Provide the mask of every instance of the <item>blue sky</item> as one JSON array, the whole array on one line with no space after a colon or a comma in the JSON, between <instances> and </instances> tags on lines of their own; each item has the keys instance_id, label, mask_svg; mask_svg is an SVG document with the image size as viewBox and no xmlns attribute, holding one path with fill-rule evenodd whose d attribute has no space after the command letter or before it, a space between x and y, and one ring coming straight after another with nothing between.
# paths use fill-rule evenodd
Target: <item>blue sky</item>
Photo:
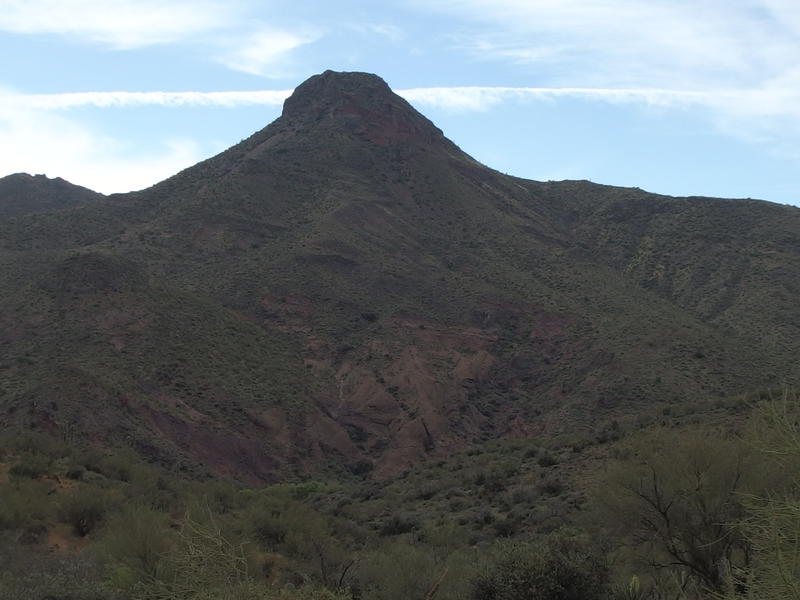
<instances>
[{"instance_id":1,"label":"blue sky","mask_svg":"<svg viewBox=\"0 0 800 600\"><path fill-rule=\"evenodd\" d=\"M144 188L245 138L279 116L283 98L304 79L326 69L376 72L475 158L500 171L537 180L584 179L669 194L759 198L800 205L800 0L385 0L380 3L350 0L336 2L259 0L0 0L0 176L20 171L58 176L105 193Z\"/></svg>"}]
</instances>

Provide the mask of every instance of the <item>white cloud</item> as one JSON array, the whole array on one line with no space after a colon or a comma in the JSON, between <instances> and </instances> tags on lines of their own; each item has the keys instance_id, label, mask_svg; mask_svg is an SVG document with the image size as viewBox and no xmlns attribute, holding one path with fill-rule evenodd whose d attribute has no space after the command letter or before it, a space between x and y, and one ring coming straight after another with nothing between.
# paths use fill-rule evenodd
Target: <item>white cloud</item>
<instances>
[{"instance_id":1,"label":"white cloud","mask_svg":"<svg viewBox=\"0 0 800 600\"><path fill-rule=\"evenodd\" d=\"M234 70L256 75L269 75L284 74L275 71L277 62L285 58L289 52L301 46L315 41L317 36L310 34L299 34L285 31L271 30L263 30L251 34L241 39L235 39L224 44L229 47L218 58L219 62Z\"/></svg>"},{"instance_id":2,"label":"white cloud","mask_svg":"<svg viewBox=\"0 0 800 600\"><path fill-rule=\"evenodd\" d=\"M232 5L217 1L187 0L3 0L0 4L0 30L24 34L58 34L106 44L118 49L128 49L158 44L175 42L191 36L221 29L231 24L236 13Z\"/></svg>"},{"instance_id":3,"label":"white cloud","mask_svg":"<svg viewBox=\"0 0 800 600\"><path fill-rule=\"evenodd\" d=\"M537 79L549 85L599 87L653 87L696 89L725 87L740 88L757 84L800 62L800 13L796 0L701 0L441 0L435 3L416 1L417 5L426 9L446 12L451 18L460 19L461 31L453 40L476 58L535 65Z\"/></svg>"},{"instance_id":4,"label":"white cloud","mask_svg":"<svg viewBox=\"0 0 800 600\"><path fill-rule=\"evenodd\" d=\"M0 94L0 106L17 107L26 107L39 110L59 110L90 106L101 108L139 106L187 107L194 106L207 106L234 107L252 105L263 105L280 106L287 97L291 94L293 90L262 90L264 91L180 92L155 91L151 92L129 92L125 91L42 94Z\"/></svg>"},{"instance_id":5,"label":"white cloud","mask_svg":"<svg viewBox=\"0 0 800 600\"><path fill-rule=\"evenodd\" d=\"M663 106L706 104L713 102L716 95L703 92L661 89L603 88L570 88L494 87L465 86L463 87L442 87L416 88L398 91L398 94L410 101L439 108L461 111L484 111L502 102L529 100L553 100L559 97L574 97L618 103L624 102Z\"/></svg>"},{"instance_id":6,"label":"white cloud","mask_svg":"<svg viewBox=\"0 0 800 600\"><path fill-rule=\"evenodd\" d=\"M768 144L771 150L797 147L800 140L800 8L798 0L523 0L440 0L435 3L407 0L422 10L444 13L451 23L446 41L475 60L502 63L517 80L520 75L535 78L538 87L519 91L488 89L454 89L415 91L417 101L457 109L482 109L512 98L551 98L569 96L612 102L632 102L661 106L700 109L704 117L725 135Z\"/></svg>"},{"instance_id":7,"label":"white cloud","mask_svg":"<svg viewBox=\"0 0 800 600\"><path fill-rule=\"evenodd\" d=\"M51 112L4 105L0 110L0 137L4 141L0 146L0 173L5 174L17 172L42 173L52 177L61 176L72 182L104 193L121 192L144 188L168 177L183 169L196 163L203 158L197 144L187 139L164 139L145 155L136 155L132 148L112 138L97 133L76 121Z\"/></svg>"},{"instance_id":8,"label":"white cloud","mask_svg":"<svg viewBox=\"0 0 800 600\"><path fill-rule=\"evenodd\" d=\"M375 35L385 38L393 42L398 42L405 38L405 33L403 29L395 25L382 23L360 22L346 23L346 28L359 33Z\"/></svg>"},{"instance_id":9,"label":"white cloud","mask_svg":"<svg viewBox=\"0 0 800 600\"><path fill-rule=\"evenodd\" d=\"M264 27L250 18L252 3L242 0L0 0L0 30L21 34L54 34L85 42L99 43L117 50L129 50L160 44L189 44L193 50L199 50L208 60L222 64L234 70L256 75L283 74L281 62L287 59L291 51L318 38L317 34Z\"/></svg>"},{"instance_id":10,"label":"white cloud","mask_svg":"<svg viewBox=\"0 0 800 600\"><path fill-rule=\"evenodd\" d=\"M675 108L700 107L710 108L741 116L788 118L800 117L800 66L782 79L760 89L687 90L652 88L609 88L474 86L428 87L394 90L412 103L458 111L484 111L502 103L517 101L550 101L563 97L579 98L615 103L626 103ZM129 92L125 91L36 94L0 93L0 109L28 109L42 111L63 110L80 107L121 108L133 106L189 107L212 106L227 108L257 105L280 106L293 90L256 90L252 91L180 92L155 91L147 92Z\"/></svg>"},{"instance_id":11,"label":"white cloud","mask_svg":"<svg viewBox=\"0 0 800 600\"><path fill-rule=\"evenodd\" d=\"M576 88L520 87L481 87L477 86L417 88L397 91L400 95L413 102L445 109L478 111L487 110L497 104L510 101L539 100L552 100L562 97L580 98L613 103L630 103L671 108L682 108L697 107L713 109L744 117L755 117L800 118L800 85L789 90L784 84L756 89L706 90L702 91L648 88ZM797 74L800 83L800 70Z\"/></svg>"},{"instance_id":12,"label":"white cloud","mask_svg":"<svg viewBox=\"0 0 800 600\"><path fill-rule=\"evenodd\" d=\"M700 110L719 132L727 136L767 145L773 153L797 158L800 154L797 148L800 141L800 67L786 76L789 80L773 81L758 89L706 90L702 91L647 88L552 88L512 87L447 87L400 90L399 94L413 103L458 112L491 110L501 103L532 101L554 101L560 98L573 98L617 104L621 103L681 110Z\"/></svg>"},{"instance_id":13,"label":"white cloud","mask_svg":"<svg viewBox=\"0 0 800 600\"><path fill-rule=\"evenodd\" d=\"M497 104L517 100L550 100L560 97L579 97L617 102L635 102L653 105L700 104L712 103L720 97L735 99L742 99L748 92L713 93L676 90L650 89L496 87L467 86L457 87L431 87L396 90L398 94L410 101L429 106L464 111L477 111L486 110ZM256 90L258 91L180 92L154 91L150 92L129 92L123 91L46 94L0 94L0 106L23 107L39 110L61 110L89 106L103 108L120 108L132 106L154 106L171 107L214 106L231 108L252 105L280 106L293 90ZM773 107L789 109L793 105L783 104Z\"/></svg>"},{"instance_id":14,"label":"white cloud","mask_svg":"<svg viewBox=\"0 0 800 600\"><path fill-rule=\"evenodd\" d=\"M63 176L76 183L107 193L143 188L165 178L203 158L197 145L189 140L162 140L160 150L147 156L131 156L132 149L119 141L101 135L58 112L81 107L118 108L147 105L165 107L215 106L225 108L256 105L279 106L293 90L262 90L257 91L187 92L96 92L30 95L0 92L0 137L4 142L0 147L0 174L21 171L46 173L52 176ZM505 87L470 86L410 88L395 91L414 104L460 112L489 110L508 102L555 101L561 98L574 98L597 102L620 103L675 109L701 109L726 134L769 145L774 152L797 158L797 142L800 138L800 66L756 89L687 90L655 88Z\"/></svg>"}]
</instances>

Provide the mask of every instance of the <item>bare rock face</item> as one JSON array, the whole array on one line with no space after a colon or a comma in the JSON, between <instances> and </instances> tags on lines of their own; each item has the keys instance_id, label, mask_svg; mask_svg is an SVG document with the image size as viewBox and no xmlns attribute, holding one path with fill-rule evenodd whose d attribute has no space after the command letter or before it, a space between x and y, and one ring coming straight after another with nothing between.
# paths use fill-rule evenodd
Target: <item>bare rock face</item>
<instances>
[{"instance_id":1,"label":"bare rock face","mask_svg":"<svg viewBox=\"0 0 800 600\"><path fill-rule=\"evenodd\" d=\"M408 102L392 92L384 80L373 74L356 72L342 73L329 70L302 83L284 103L283 118L291 123L327 127L338 127L381 145L412 143L453 146L437 127L413 108Z\"/></svg>"}]
</instances>

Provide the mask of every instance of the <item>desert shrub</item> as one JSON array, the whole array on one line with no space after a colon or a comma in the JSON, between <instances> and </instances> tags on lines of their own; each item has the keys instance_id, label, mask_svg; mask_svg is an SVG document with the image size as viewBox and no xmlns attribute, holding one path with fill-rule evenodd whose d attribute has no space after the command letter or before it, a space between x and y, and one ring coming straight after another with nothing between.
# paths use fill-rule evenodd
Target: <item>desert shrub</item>
<instances>
[{"instance_id":1,"label":"desert shrub","mask_svg":"<svg viewBox=\"0 0 800 600\"><path fill-rule=\"evenodd\" d=\"M688 430L657 430L640 435L629 442L630 454L610 466L598 485L592 505L597 512L594 521L611 528L603 536L620 544L620 552L634 555L633 568L656 575L659 571L668 573L674 581L686 581L689 586L713 594L723 593L727 585L727 574L748 567L753 549L738 523L747 516L746 499L772 486L773 475L768 464L757 456L752 447L740 439L707 427Z\"/></svg>"},{"instance_id":2,"label":"desert shrub","mask_svg":"<svg viewBox=\"0 0 800 600\"><path fill-rule=\"evenodd\" d=\"M126 491L132 501L145 504L155 510L166 512L175 510L179 507L181 498L180 487L172 484L168 478L155 472L140 472L135 479L135 483Z\"/></svg>"},{"instance_id":3,"label":"desert shrub","mask_svg":"<svg viewBox=\"0 0 800 600\"><path fill-rule=\"evenodd\" d=\"M252 501L246 512L246 530L261 549L282 554L295 564L305 577L332 589L339 589L353 562L353 548L362 543L361 534L355 527L320 513L284 495L285 490L278 490L278 495L263 494Z\"/></svg>"},{"instance_id":4,"label":"desert shrub","mask_svg":"<svg viewBox=\"0 0 800 600\"><path fill-rule=\"evenodd\" d=\"M85 470L97 473L102 473L102 467L105 456L102 452L94 448L90 449L87 449L75 455L73 459L73 465L83 467Z\"/></svg>"},{"instance_id":5,"label":"desert shrub","mask_svg":"<svg viewBox=\"0 0 800 600\"><path fill-rule=\"evenodd\" d=\"M365 476L371 472L374 468L374 464L368 460L360 460L348 464L348 469L353 475L358 476Z\"/></svg>"},{"instance_id":6,"label":"desert shrub","mask_svg":"<svg viewBox=\"0 0 800 600\"><path fill-rule=\"evenodd\" d=\"M49 474L52 468L53 460L48 456L39 452L26 452L21 455L17 461L9 470L9 475L15 478L29 478L34 479Z\"/></svg>"},{"instance_id":7,"label":"desert shrub","mask_svg":"<svg viewBox=\"0 0 800 600\"><path fill-rule=\"evenodd\" d=\"M393 514L384 519L380 526L379 533L382 536L395 536L400 535L414 531L419 525L416 519L408 515L400 513Z\"/></svg>"},{"instance_id":8,"label":"desert shrub","mask_svg":"<svg viewBox=\"0 0 800 600\"><path fill-rule=\"evenodd\" d=\"M99 468L100 472L108 478L124 482L130 482L134 471L135 459L127 453L123 454L114 453L105 457L100 461Z\"/></svg>"},{"instance_id":9,"label":"desert shrub","mask_svg":"<svg viewBox=\"0 0 800 600\"><path fill-rule=\"evenodd\" d=\"M68 479L77 480L82 479L85 472L85 470L82 466L78 465L69 467L65 473L65 475Z\"/></svg>"},{"instance_id":10,"label":"desert shrub","mask_svg":"<svg viewBox=\"0 0 800 600\"><path fill-rule=\"evenodd\" d=\"M0 486L0 529L35 529L51 521L53 510L53 505L50 494L53 485L43 481L31 480L21 480L8 485Z\"/></svg>"},{"instance_id":11,"label":"desert shrub","mask_svg":"<svg viewBox=\"0 0 800 600\"><path fill-rule=\"evenodd\" d=\"M749 544L752 556L751 562L731 571L728 583L727 598L742 600L775 600L800 597L800 393L787 390L779 397L770 399L758 407L752 419L756 429L747 437L752 447L756 449L761 469L777 468L781 476L782 488L774 488L744 497L747 515L737 524Z\"/></svg>"},{"instance_id":12,"label":"desert shrub","mask_svg":"<svg viewBox=\"0 0 800 600\"><path fill-rule=\"evenodd\" d=\"M539 484L538 488L541 493L551 496L558 496L564 491L564 483L558 478L554 476L547 476Z\"/></svg>"},{"instance_id":13,"label":"desert shrub","mask_svg":"<svg viewBox=\"0 0 800 600\"><path fill-rule=\"evenodd\" d=\"M288 513L293 512L287 500L265 497L255 501L249 506L245 516L245 521L251 537L265 550L274 551L279 550L288 533L290 524L287 518Z\"/></svg>"},{"instance_id":14,"label":"desert shrub","mask_svg":"<svg viewBox=\"0 0 800 600\"><path fill-rule=\"evenodd\" d=\"M497 494L504 491L508 484L508 480L509 476L504 472L498 469L494 469L485 474L482 484L484 491L489 494Z\"/></svg>"},{"instance_id":15,"label":"desert shrub","mask_svg":"<svg viewBox=\"0 0 800 600\"><path fill-rule=\"evenodd\" d=\"M511 516L507 516L494 522L494 528L495 532L498 537L510 537L514 535L519 528L519 521Z\"/></svg>"},{"instance_id":16,"label":"desert shrub","mask_svg":"<svg viewBox=\"0 0 800 600\"><path fill-rule=\"evenodd\" d=\"M529 505L534 503L538 497L534 489L526 487L521 487L514 490L511 496L511 503L516 506L523 505Z\"/></svg>"},{"instance_id":17,"label":"desert shrub","mask_svg":"<svg viewBox=\"0 0 800 600\"><path fill-rule=\"evenodd\" d=\"M590 548L585 540L566 533L557 533L540 544L504 543L496 547L494 555L479 575L472 580L470 595L470 600L599 600L606 597L609 587L609 571L604 559Z\"/></svg>"},{"instance_id":18,"label":"desert shrub","mask_svg":"<svg viewBox=\"0 0 800 600\"><path fill-rule=\"evenodd\" d=\"M558 459L548 452L546 452L540 456L537 462L540 467L546 468L558 464Z\"/></svg>"},{"instance_id":19,"label":"desert shrub","mask_svg":"<svg viewBox=\"0 0 800 600\"><path fill-rule=\"evenodd\" d=\"M225 536L209 511L204 522L197 521L186 515L173 543L163 538L159 539L156 529L159 517L152 513L141 513L142 535L140 548L146 550L146 562L141 555L136 562L128 561L128 565L140 565L148 570L141 572L145 576L134 582L135 597L144 600L182 600L258 598L253 587L254 581L249 572L249 564L243 546ZM162 558L155 563L150 558L157 554Z\"/></svg>"},{"instance_id":20,"label":"desert shrub","mask_svg":"<svg viewBox=\"0 0 800 600\"><path fill-rule=\"evenodd\" d=\"M84 537L93 531L104 519L109 509L109 497L104 491L92 486L82 486L62 499L59 511L59 516L62 522L69 524L77 535Z\"/></svg>"},{"instance_id":21,"label":"desert shrub","mask_svg":"<svg viewBox=\"0 0 800 600\"><path fill-rule=\"evenodd\" d=\"M234 485L221 481L205 485L204 495L207 506L214 512L218 514L226 514L239 506L240 502L237 489Z\"/></svg>"},{"instance_id":22,"label":"desert shrub","mask_svg":"<svg viewBox=\"0 0 800 600\"><path fill-rule=\"evenodd\" d=\"M47 434L34 432L21 432L10 429L0 434L0 456L26 454L42 454L52 459L57 459L68 455L72 452L70 446L63 441Z\"/></svg>"},{"instance_id":23,"label":"desert shrub","mask_svg":"<svg viewBox=\"0 0 800 600\"><path fill-rule=\"evenodd\" d=\"M401 598L425 598L437 583L445 569L444 564L436 560L430 549L423 546L417 546L395 541L370 550L363 560L357 567L357 585L363 597L372 600L393 600Z\"/></svg>"},{"instance_id":24,"label":"desert shrub","mask_svg":"<svg viewBox=\"0 0 800 600\"><path fill-rule=\"evenodd\" d=\"M426 482L410 492L411 500L431 500L441 489L441 485L437 482Z\"/></svg>"},{"instance_id":25,"label":"desert shrub","mask_svg":"<svg viewBox=\"0 0 800 600\"><path fill-rule=\"evenodd\" d=\"M100 571L91 551L87 550L79 553L46 553L34 546L22 546L0 535L0 599L9 600L121 600L99 580Z\"/></svg>"},{"instance_id":26,"label":"desert shrub","mask_svg":"<svg viewBox=\"0 0 800 600\"><path fill-rule=\"evenodd\" d=\"M168 539L158 533L163 530L163 516L151 511L138 509L139 533L134 535L133 546L145 551L145 555L130 552L130 546L123 543L117 547L117 561L116 583L131 583L128 593L137 600L349 600L350 596L343 591L336 592L321 586L306 583L296 586L271 587L253 573L245 546L224 533L212 512L208 511L201 521L186 515L178 531ZM120 570L120 565L124 565L128 571Z\"/></svg>"},{"instance_id":27,"label":"desert shrub","mask_svg":"<svg viewBox=\"0 0 800 600\"><path fill-rule=\"evenodd\" d=\"M462 511L467 505L466 501L462 498L456 497L449 501L447 505L449 511L455 513Z\"/></svg>"},{"instance_id":28,"label":"desert shrub","mask_svg":"<svg viewBox=\"0 0 800 600\"><path fill-rule=\"evenodd\" d=\"M483 525L487 525L492 523L495 519L495 517L491 510L487 509L482 509L477 511L473 515L473 520L476 524Z\"/></svg>"},{"instance_id":29,"label":"desert shrub","mask_svg":"<svg viewBox=\"0 0 800 600\"><path fill-rule=\"evenodd\" d=\"M115 589L130 592L134 590L138 582L151 583L155 581L169 579L171 575L168 570L169 562L164 559L177 541L175 533L170 527L169 517L143 505L129 505L109 519L100 544L107 566L108 576Z\"/></svg>"}]
</instances>

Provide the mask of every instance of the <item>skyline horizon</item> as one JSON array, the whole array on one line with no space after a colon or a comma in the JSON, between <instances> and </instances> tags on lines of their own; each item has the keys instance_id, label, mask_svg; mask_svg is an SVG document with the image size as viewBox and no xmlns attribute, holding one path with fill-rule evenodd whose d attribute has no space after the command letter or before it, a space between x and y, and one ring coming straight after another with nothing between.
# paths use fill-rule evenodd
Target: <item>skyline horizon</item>
<instances>
[{"instance_id":1,"label":"skyline horizon","mask_svg":"<svg viewBox=\"0 0 800 600\"><path fill-rule=\"evenodd\" d=\"M325 70L373 72L388 82L471 156L499 171L538 181L582 179L676 196L749 197L785 204L800 205L800 7L789 0L747 0L734 4L713 0L698 5L688 0L578 0L532 3L522 0L446 0L433 4L412 0L395 0L366 8L356 0L345 0L336 7L317 2L300 5L282 0L26 0L10 0L0 19L0 174L27 172L56 176L105 193L142 189L221 151L264 127L279 115L282 98L307 77Z\"/></svg>"}]
</instances>

